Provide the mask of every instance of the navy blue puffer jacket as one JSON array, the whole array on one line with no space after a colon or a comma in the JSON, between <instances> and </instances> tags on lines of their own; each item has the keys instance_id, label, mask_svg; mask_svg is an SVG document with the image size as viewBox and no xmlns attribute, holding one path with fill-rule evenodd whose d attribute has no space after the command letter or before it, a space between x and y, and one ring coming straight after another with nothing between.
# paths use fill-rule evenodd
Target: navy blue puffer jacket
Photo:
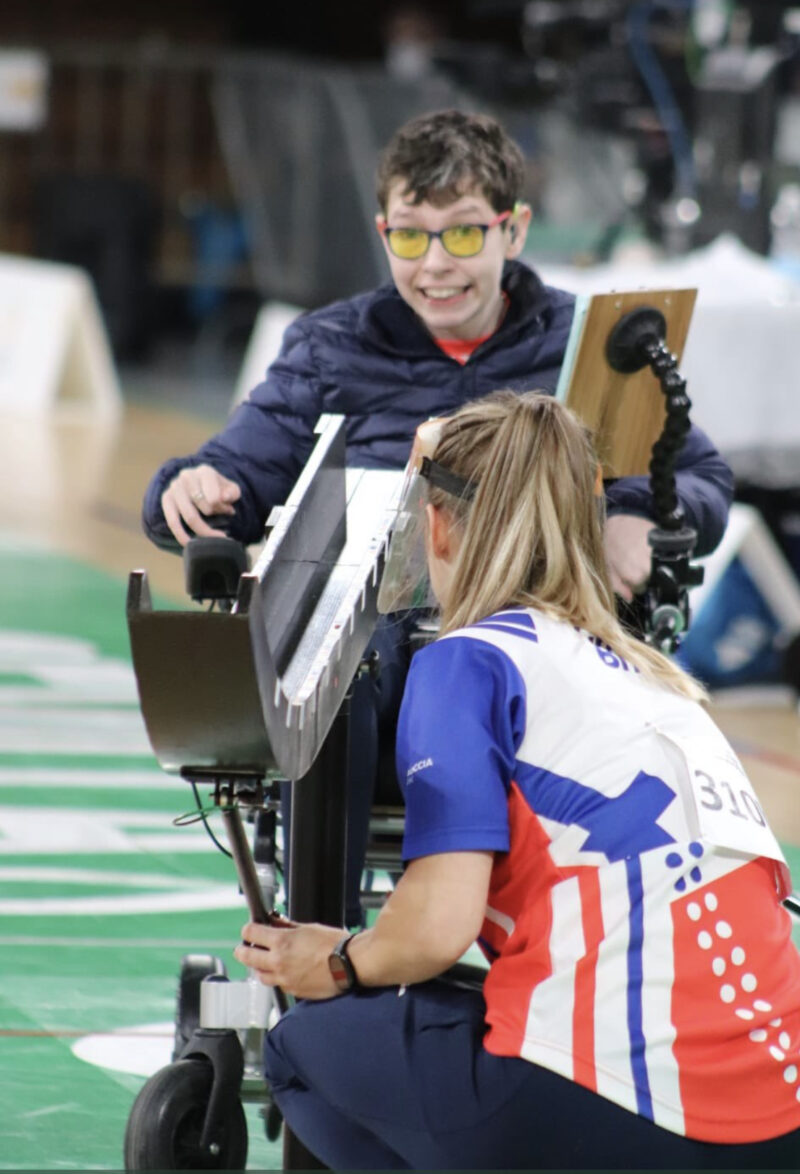
<instances>
[{"instance_id":1,"label":"navy blue puffer jacket","mask_svg":"<svg viewBox=\"0 0 800 1174\"><path fill-rule=\"evenodd\" d=\"M404 468L417 425L431 416L449 413L461 405L498 389L555 391L573 315L574 296L543 285L535 273L520 262L508 263L502 282L510 304L501 326L463 365L445 355L391 284L303 315L287 328L279 357L272 364L265 379L233 413L225 429L188 457L171 459L160 468L147 488L143 511L144 530L156 543L169 543L170 537L160 506L161 494L181 468L207 463L239 484L243 493L225 527L231 536L248 543L260 540L270 507L283 503L313 448L313 430L320 413L341 413L347 417L347 464L367 468ZM693 427L679 461L678 492L689 523L698 530L698 554L712 550L722 535L733 490L730 470L703 433ZM624 478L608 487L608 511L653 516L647 478Z\"/></svg>"}]
</instances>

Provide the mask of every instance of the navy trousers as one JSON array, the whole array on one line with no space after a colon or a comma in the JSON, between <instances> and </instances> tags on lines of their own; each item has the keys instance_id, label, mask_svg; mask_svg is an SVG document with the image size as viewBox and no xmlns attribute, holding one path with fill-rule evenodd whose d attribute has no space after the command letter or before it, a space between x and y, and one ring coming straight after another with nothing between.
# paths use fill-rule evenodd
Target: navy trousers
<instances>
[{"instance_id":1,"label":"navy trousers","mask_svg":"<svg viewBox=\"0 0 800 1174\"><path fill-rule=\"evenodd\" d=\"M732 1146L697 1142L675 1135L554 1073L520 1059L493 1056L483 1048L484 1007L481 995L436 981L412 987L367 990L322 1002L299 1002L266 1037L264 1073L288 1125L310 1151L333 1170L386 1169L797 1169L800 1165L800 1131L772 1141Z\"/></svg>"}]
</instances>

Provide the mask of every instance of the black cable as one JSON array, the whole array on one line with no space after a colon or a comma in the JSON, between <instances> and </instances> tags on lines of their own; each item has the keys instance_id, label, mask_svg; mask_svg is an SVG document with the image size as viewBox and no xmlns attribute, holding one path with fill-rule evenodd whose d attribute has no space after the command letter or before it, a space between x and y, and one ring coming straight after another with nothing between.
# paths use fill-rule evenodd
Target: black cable
<instances>
[{"instance_id":1,"label":"black cable","mask_svg":"<svg viewBox=\"0 0 800 1174\"><path fill-rule=\"evenodd\" d=\"M690 417L691 402L685 392L686 382L677 369L677 359L667 348L663 340L652 337L643 342L642 349L653 372L658 379L665 399L666 419L661 435L653 446L650 467L650 480L659 527L670 532L683 530L686 525L684 512L678 500L675 474L676 462L691 426Z\"/></svg>"},{"instance_id":2,"label":"black cable","mask_svg":"<svg viewBox=\"0 0 800 1174\"><path fill-rule=\"evenodd\" d=\"M662 433L653 447L650 465L650 482L658 525L648 536L652 551L652 574L645 593L645 612L649 630L645 638L658 649L669 654L677 652L690 620L688 588L702 581L703 569L690 563L697 536L696 531L688 525L677 494L676 463L691 427L690 416L691 402L685 392L686 382L677 370L677 359L667 348L663 339L651 336L642 341L642 350L652 371L659 381L665 400L666 417Z\"/></svg>"},{"instance_id":3,"label":"black cable","mask_svg":"<svg viewBox=\"0 0 800 1174\"><path fill-rule=\"evenodd\" d=\"M197 788L196 782L190 778L189 780L194 796L198 813L207 833L212 841L219 851L229 858L233 860L233 855L220 841L215 834L210 825Z\"/></svg>"}]
</instances>

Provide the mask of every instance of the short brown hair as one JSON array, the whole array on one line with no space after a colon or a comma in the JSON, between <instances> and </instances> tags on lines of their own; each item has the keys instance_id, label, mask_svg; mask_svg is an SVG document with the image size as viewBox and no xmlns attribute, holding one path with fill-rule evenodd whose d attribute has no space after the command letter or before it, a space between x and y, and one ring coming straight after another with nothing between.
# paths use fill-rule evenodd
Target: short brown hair
<instances>
[{"instance_id":1,"label":"short brown hair","mask_svg":"<svg viewBox=\"0 0 800 1174\"><path fill-rule=\"evenodd\" d=\"M520 149L495 119L488 115L468 114L453 108L417 116L398 129L380 155L377 173L377 197L380 208L385 212L390 189L399 179L404 182L404 194L411 195L417 204L425 200L437 205L447 203L476 188L482 192L495 211L499 212L511 209L521 196L524 176L524 158Z\"/></svg>"}]
</instances>

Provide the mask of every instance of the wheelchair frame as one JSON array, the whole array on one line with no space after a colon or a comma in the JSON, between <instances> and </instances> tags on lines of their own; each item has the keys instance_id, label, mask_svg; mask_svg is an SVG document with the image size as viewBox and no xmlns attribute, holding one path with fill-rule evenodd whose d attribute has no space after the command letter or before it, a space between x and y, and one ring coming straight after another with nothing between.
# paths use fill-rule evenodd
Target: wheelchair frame
<instances>
[{"instance_id":1,"label":"wheelchair frame","mask_svg":"<svg viewBox=\"0 0 800 1174\"><path fill-rule=\"evenodd\" d=\"M345 798L350 686L377 620L377 592L403 472L346 469L344 417L328 416L319 420L316 445L288 501L269 516L266 543L252 571L233 576L235 599L226 587L218 594L219 611L153 611L145 571L132 571L128 585L127 616L134 667L147 733L161 767L197 785L212 785L214 805L221 813L243 893L253 920L268 921L274 879L261 880L244 828L242 813L275 810L270 780L276 777L293 781L288 917L340 925L344 922ZM133 1104L125 1140L125 1169L171 1169L175 1150L199 1167L229 1168L247 1152L239 1100L267 1100L268 1091L260 1070L263 1032L287 1006L286 997L263 986L251 972L245 980L229 981L217 959L189 957L180 976L178 1016L187 1002L198 1025L170 1065L149 1079ZM284 1132L284 1169L312 1169L319 1164L287 1128ZM235 543L222 539L204 542L212 564ZM276 1115L266 1106L268 1136L275 1133ZM203 1081L186 1063L208 1065Z\"/></svg>"}]
</instances>

